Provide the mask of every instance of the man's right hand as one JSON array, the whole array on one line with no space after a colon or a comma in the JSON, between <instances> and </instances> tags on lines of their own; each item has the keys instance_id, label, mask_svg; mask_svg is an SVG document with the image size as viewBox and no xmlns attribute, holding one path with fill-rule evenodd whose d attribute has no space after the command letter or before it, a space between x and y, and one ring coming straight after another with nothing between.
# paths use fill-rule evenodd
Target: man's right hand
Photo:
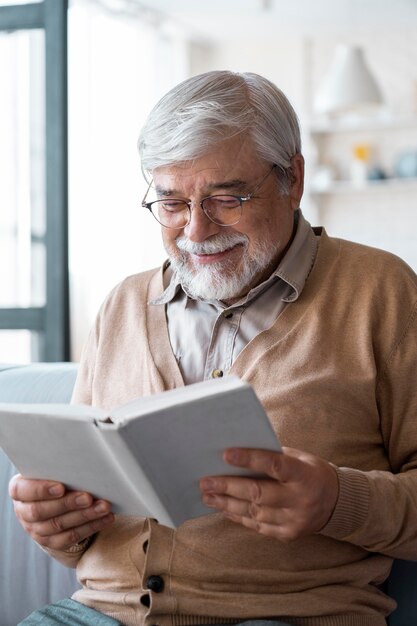
<instances>
[{"instance_id":1,"label":"man's right hand","mask_svg":"<svg viewBox=\"0 0 417 626\"><path fill-rule=\"evenodd\" d=\"M88 493L76 491L68 491L63 484L45 480L24 479L21 475L15 475L9 483L9 493L14 503L15 514L26 532L39 544L44 548L65 551L97 532L112 524L115 516L111 512L111 504L103 500L96 500Z\"/></svg>"}]
</instances>

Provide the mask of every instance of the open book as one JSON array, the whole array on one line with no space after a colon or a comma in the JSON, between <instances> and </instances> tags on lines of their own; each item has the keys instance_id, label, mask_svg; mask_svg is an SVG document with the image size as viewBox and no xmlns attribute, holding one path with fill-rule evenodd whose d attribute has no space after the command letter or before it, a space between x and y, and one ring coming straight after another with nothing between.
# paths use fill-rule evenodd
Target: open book
<instances>
[{"instance_id":1,"label":"open book","mask_svg":"<svg viewBox=\"0 0 417 626\"><path fill-rule=\"evenodd\" d=\"M202 503L198 482L202 476L248 474L246 470L227 465L222 458L223 449L230 447L249 447L280 451L280 445L263 408L250 385L233 376L228 376L137 399L106 413L98 409L83 405L47 404L0 404L0 446L24 477L56 480L65 484L70 489L83 490L112 502L114 513L152 517L169 526L177 526L187 519L213 512Z\"/></svg>"}]
</instances>

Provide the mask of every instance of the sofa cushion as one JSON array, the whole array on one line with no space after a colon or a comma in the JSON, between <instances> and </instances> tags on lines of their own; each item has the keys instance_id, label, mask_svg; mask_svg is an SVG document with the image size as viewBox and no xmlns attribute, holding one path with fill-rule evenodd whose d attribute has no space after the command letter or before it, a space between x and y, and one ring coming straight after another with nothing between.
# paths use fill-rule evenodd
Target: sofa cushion
<instances>
[{"instance_id":1,"label":"sofa cushion","mask_svg":"<svg viewBox=\"0 0 417 626\"><path fill-rule=\"evenodd\" d=\"M36 363L29 365L17 366L0 364L0 402L47 403L66 403L70 401L78 367L73 363Z\"/></svg>"},{"instance_id":2,"label":"sofa cushion","mask_svg":"<svg viewBox=\"0 0 417 626\"><path fill-rule=\"evenodd\" d=\"M61 566L42 551L23 530L15 517L12 502L8 495L8 485L10 478L17 472L0 448L0 526L2 530L0 537L0 626L14 626L35 609L47 604L69 596L78 588L74 571ZM69 402L76 377L77 365L69 363L44 364L40 363L24 366L0 365L0 402L49 403L53 402L64 403Z\"/></svg>"}]
</instances>

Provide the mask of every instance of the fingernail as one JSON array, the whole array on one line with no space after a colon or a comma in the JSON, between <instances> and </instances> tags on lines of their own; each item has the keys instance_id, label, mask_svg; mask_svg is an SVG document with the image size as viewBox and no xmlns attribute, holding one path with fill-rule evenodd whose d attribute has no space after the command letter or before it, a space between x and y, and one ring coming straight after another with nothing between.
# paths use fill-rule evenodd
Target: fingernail
<instances>
[{"instance_id":1,"label":"fingernail","mask_svg":"<svg viewBox=\"0 0 417 626\"><path fill-rule=\"evenodd\" d=\"M209 478L205 478L200 481L200 486L202 490L207 491L213 491L215 488L215 482L214 480Z\"/></svg>"},{"instance_id":2,"label":"fingernail","mask_svg":"<svg viewBox=\"0 0 417 626\"><path fill-rule=\"evenodd\" d=\"M53 496L59 496L63 495L64 491L64 489L62 485L58 484L57 485L53 485L53 486L49 488L49 494Z\"/></svg>"},{"instance_id":3,"label":"fingernail","mask_svg":"<svg viewBox=\"0 0 417 626\"><path fill-rule=\"evenodd\" d=\"M203 501L206 505L210 506L215 504L216 500L216 496L213 494L205 494L203 497Z\"/></svg>"},{"instance_id":4,"label":"fingernail","mask_svg":"<svg viewBox=\"0 0 417 626\"><path fill-rule=\"evenodd\" d=\"M94 506L94 510L98 513L102 513L106 511L107 509L107 507L105 503L101 502Z\"/></svg>"},{"instance_id":5,"label":"fingernail","mask_svg":"<svg viewBox=\"0 0 417 626\"><path fill-rule=\"evenodd\" d=\"M75 498L75 502L77 506L86 506L90 503L90 499L88 495L84 494L80 495Z\"/></svg>"},{"instance_id":6,"label":"fingernail","mask_svg":"<svg viewBox=\"0 0 417 626\"><path fill-rule=\"evenodd\" d=\"M225 457L227 461L228 462L232 464L238 464L242 462L243 461L242 456L242 455L239 450L235 449L227 449L225 453Z\"/></svg>"}]
</instances>

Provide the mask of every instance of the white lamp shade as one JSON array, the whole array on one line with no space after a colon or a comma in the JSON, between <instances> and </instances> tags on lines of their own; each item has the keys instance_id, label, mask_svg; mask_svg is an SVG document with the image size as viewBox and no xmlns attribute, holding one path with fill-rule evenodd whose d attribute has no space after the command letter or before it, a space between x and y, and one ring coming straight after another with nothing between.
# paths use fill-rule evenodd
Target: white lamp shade
<instances>
[{"instance_id":1,"label":"white lamp shade","mask_svg":"<svg viewBox=\"0 0 417 626\"><path fill-rule=\"evenodd\" d=\"M382 95L376 82L366 64L362 49L358 47L339 45L336 49L334 61L318 92L314 104L317 111L323 113L336 113L360 108L366 105L382 103Z\"/></svg>"}]
</instances>

